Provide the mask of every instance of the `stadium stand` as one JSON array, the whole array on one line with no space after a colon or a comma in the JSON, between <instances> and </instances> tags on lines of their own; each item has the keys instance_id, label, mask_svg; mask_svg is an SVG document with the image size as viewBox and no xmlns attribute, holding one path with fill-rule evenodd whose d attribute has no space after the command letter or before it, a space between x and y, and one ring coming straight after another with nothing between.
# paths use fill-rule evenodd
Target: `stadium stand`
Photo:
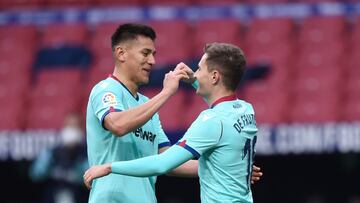
<instances>
[{"instance_id":1,"label":"stadium stand","mask_svg":"<svg viewBox=\"0 0 360 203\"><path fill-rule=\"evenodd\" d=\"M55 48L67 45L76 46L83 46L87 44L88 33L86 25L81 23L69 23L67 24L60 23L56 24L52 24L44 26L42 30L41 47L53 47Z\"/></svg>"},{"instance_id":2,"label":"stadium stand","mask_svg":"<svg viewBox=\"0 0 360 203\"><path fill-rule=\"evenodd\" d=\"M190 27L186 21L180 20L171 20L167 21L153 21L148 23L155 29L157 33L156 46L157 53L156 54L156 64L157 64L155 68L166 68L170 64L176 64L180 61L187 61L191 59L191 44L188 38L191 32Z\"/></svg>"},{"instance_id":3,"label":"stadium stand","mask_svg":"<svg viewBox=\"0 0 360 203\"><path fill-rule=\"evenodd\" d=\"M192 55L196 58L201 57L205 44L211 42L223 42L232 43L241 46L242 41L242 37L241 26L240 21L234 20L210 19L212 20L204 20L198 21L193 24L194 28L194 36L192 40L193 44L192 51L193 49ZM223 31L226 30L226 32Z\"/></svg>"},{"instance_id":4,"label":"stadium stand","mask_svg":"<svg viewBox=\"0 0 360 203\"><path fill-rule=\"evenodd\" d=\"M64 69L58 68L60 69L45 69L38 73L35 84L31 92L30 99L29 114L27 122L27 128L53 128L57 129L61 127L64 116L72 112L79 112L79 103L81 99L81 95L82 74L81 70L74 68L70 69L68 68Z\"/></svg>"},{"instance_id":5,"label":"stadium stand","mask_svg":"<svg viewBox=\"0 0 360 203\"><path fill-rule=\"evenodd\" d=\"M360 21L358 17L350 20L344 16L312 16L300 19L286 17L278 18L256 18L245 21L221 18L209 18L205 17L190 21L180 18L173 20L152 20L145 22L157 29L157 64L152 77L156 79L146 93L152 95L159 89L161 75L179 61L185 61L195 68L197 59L201 56L204 44L208 42L218 41L234 43L242 47L245 51L249 64L271 64L271 70L266 78L246 84L239 94L254 104L259 123L319 122L357 120L359 116L356 110L350 111L359 100L359 67ZM113 63L109 37L121 20L98 23L61 23L38 25L0 25L0 52L3 57L0 63L0 81L2 87L10 87L0 89L0 97L6 106L18 97L23 98L16 108L23 110L29 108L29 112L37 112L32 108L40 108L41 98L51 103L61 104L45 93L52 83L56 83L57 92L53 95L64 94L70 92L76 102L68 102L66 109L77 109L85 113L86 99L93 85L98 81L105 78L112 73ZM51 82L39 82L43 70L50 69L68 71L77 64L54 64L40 63L45 58L56 56L58 52L54 52L50 55L41 55L45 52L57 50L68 46L88 50L91 54L91 61L87 61L84 66L75 68L75 72L82 72L78 69L86 70L86 74L74 80L82 83L66 83L67 85L58 85L55 80ZM165 129L176 129L177 122L185 121L181 128L185 128L200 110L206 108L206 104L185 90L178 94L170 103L178 107L172 109L168 105L162 111ZM37 6L96 5L100 6L123 5L135 5L167 6L170 2L166 0L161 1L141 0L131 2L125 1L69 0L65 1L51 0L27 0L25 1L1 1L0 7L12 8L21 5L31 8ZM209 5L208 10L219 5L219 1L199 1L177 0L174 5ZM221 1L224 6L235 2L253 4L262 3L277 3L290 2L283 0L263 1L236 1L230 0L225 2ZM25 126L40 127L35 123L35 113L30 113ZM190 106L188 110L182 118L173 109L180 109L182 105ZM336 105L345 105L347 110L340 112L334 110ZM24 126L24 121L20 122L12 126ZM80 87L71 89L70 84ZM68 78L59 74L57 78ZM309 0L310 3L323 2ZM17 59L20 54L23 60ZM57 127L52 122L51 127ZM167 121L175 118L173 122Z\"/></svg>"}]
</instances>

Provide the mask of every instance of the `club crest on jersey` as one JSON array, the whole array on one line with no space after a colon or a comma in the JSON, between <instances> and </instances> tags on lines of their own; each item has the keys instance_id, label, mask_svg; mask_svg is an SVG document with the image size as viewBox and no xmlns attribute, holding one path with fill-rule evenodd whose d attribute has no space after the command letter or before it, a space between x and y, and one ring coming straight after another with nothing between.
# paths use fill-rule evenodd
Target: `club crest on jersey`
<instances>
[{"instance_id":1,"label":"club crest on jersey","mask_svg":"<svg viewBox=\"0 0 360 203\"><path fill-rule=\"evenodd\" d=\"M112 106L117 105L117 102L116 97L113 93L109 92L108 92L104 94L102 98L102 102L104 105L105 106Z\"/></svg>"}]
</instances>

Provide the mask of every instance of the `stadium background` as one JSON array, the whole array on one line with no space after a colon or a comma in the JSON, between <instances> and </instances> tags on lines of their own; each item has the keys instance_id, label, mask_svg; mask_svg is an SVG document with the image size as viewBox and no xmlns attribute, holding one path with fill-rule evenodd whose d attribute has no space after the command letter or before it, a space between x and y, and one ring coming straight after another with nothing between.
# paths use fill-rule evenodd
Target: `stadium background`
<instances>
[{"instance_id":1,"label":"stadium background","mask_svg":"<svg viewBox=\"0 0 360 203\"><path fill-rule=\"evenodd\" d=\"M151 24L158 32L157 47L157 63L152 74L152 83L141 91L150 97L160 90L163 74L181 60L195 67L205 43L215 41L235 43L244 49L248 59L249 67L270 67L266 77L244 81L237 95L254 104L260 129L257 150L256 162L266 175L253 188L255 202L314 203L360 203L360 123L360 1L290 0L218 0L133 0L0 0L0 156L1 202L39 202L47 184L43 182L33 182L28 175L29 166L42 149L52 146L58 142L58 132L67 113L77 111L84 116L87 97L92 86L113 71L109 36L117 25L123 22L139 22ZM165 130L173 142L179 138L199 112L206 107L205 103L195 96L188 87L182 86L179 92L161 109L160 114ZM160 176L157 186L157 195L160 203L177 202L199 202L199 192L197 179L183 179Z\"/></svg>"}]
</instances>

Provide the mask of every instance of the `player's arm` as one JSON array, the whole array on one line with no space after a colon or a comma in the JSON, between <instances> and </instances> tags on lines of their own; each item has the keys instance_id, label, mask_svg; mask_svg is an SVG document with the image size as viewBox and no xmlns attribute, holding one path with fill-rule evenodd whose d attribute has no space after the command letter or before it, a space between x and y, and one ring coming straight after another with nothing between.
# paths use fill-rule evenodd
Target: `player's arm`
<instances>
[{"instance_id":1,"label":"player's arm","mask_svg":"<svg viewBox=\"0 0 360 203\"><path fill-rule=\"evenodd\" d=\"M183 177L198 177L198 160L190 160L182 164L178 167L167 173L166 175L172 176ZM260 180L263 175L261 168L255 165L253 165L253 167L251 179L251 183L253 184ZM161 153L168 149L170 147L166 146L168 147L162 147L160 150L159 148L159 153Z\"/></svg>"},{"instance_id":2,"label":"player's arm","mask_svg":"<svg viewBox=\"0 0 360 203\"><path fill-rule=\"evenodd\" d=\"M84 175L84 181L85 185L89 188L91 187L91 183L93 179L108 175L110 173L132 176L141 177L157 176L158 175L164 174L173 169L177 167L187 161L193 158L193 154L178 145L174 145L164 152L160 154L146 157L129 161L114 162L96 166L94 166L87 170Z\"/></svg>"},{"instance_id":3,"label":"player's arm","mask_svg":"<svg viewBox=\"0 0 360 203\"><path fill-rule=\"evenodd\" d=\"M174 70L165 75L163 84L163 88L161 92L147 102L135 108L123 111L117 112L112 112L107 115L104 120L104 124L105 128L109 130L115 134L115 135L122 136L138 128L147 122L160 108L173 94L177 91L180 79L189 77L184 71L180 70Z\"/></svg>"},{"instance_id":4,"label":"player's arm","mask_svg":"<svg viewBox=\"0 0 360 203\"><path fill-rule=\"evenodd\" d=\"M183 177L198 177L198 161L196 160L190 160L182 164L176 168L168 172L166 175L172 176ZM167 146L165 147L161 147L163 148L159 149L159 154L162 153L168 149L170 148Z\"/></svg>"}]
</instances>

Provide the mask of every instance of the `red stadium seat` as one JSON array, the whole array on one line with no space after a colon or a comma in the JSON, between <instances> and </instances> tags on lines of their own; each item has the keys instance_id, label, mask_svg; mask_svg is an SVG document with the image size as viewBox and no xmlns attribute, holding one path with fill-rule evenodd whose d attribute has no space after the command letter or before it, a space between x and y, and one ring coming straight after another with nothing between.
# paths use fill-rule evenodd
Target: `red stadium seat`
<instances>
[{"instance_id":1,"label":"red stadium seat","mask_svg":"<svg viewBox=\"0 0 360 203\"><path fill-rule=\"evenodd\" d=\"M248 43L247 46L246 57L247 55L249 59L251 59L255 61L270 61L274 63L275 64L281 64L283 60L284 61L290 61L289 57L293 54L294 50L294 42L289 40L284 39L284 41L283 42L279 42L272 44L268 44L265 46L258 45L255 43Z\"/></svg>"},{"instance_id":2,"label":"red stadium seat","mask_svg":"<svg viewBox=\"0 0 360 203\"><path fill-rule=\"evenodd\" d=\"M201 57L205 44L215 42L222 42L235 44L241 47L243 47L239 45L246 44L240 40L242 40L241 23L235 20L202 20L195 23L195 28L194 37L192 38L193 44L193 56L197 57Z\"/></svg>"},{"instance_id":3,"label":"red stadium seat","mask_svg":"<svg viewBox=\"0 0 360 203\"><path fill-rule=\"evenodd\" d=\"M74 104L74 101L69 97L59 97L55 100L50 101L45 99L37 98L39 100L32 100L32 104L29 110L27 118L26 127L32 129L47 129L49 128L58 129L62 127L65 116L73 112L79 112L80 110L78 105Z\"/></svg>"},{"instance_id":4,"label":"red stadium seat","mask_svg":"<svg viewBox=\"0 0 360 203\"><path fill-rule=\"evenodd\" d=\"M46 26L43 28L41 46L44 47L60 47L66 45L75 45L82 46L87 44L88 37L88 33L87 28L85 24L77 23L73 23L75 24L50 24Z\"/></svg>"},{"instance_id":5,"label":"red stadium seat","mask_svg":"<svg viewBox=\"0 0 360 203\"><path fill-rule=\"evenodd\" d=\"M185 111L183 110L182 109L181 114L183 114L182 121L180 122L183 127L182 129L187 129L190 127L191 123L195 121L195 120L202 111L209 108L208 104L203 100L203 98L197 95L196 95L194 90L191 90L186 92L186 99L184 104L185 106Z\"/></svg>"},{"instance_id":6,"label":"red stadium seat","mask_svg":"<svg viewBox=\"0 0 360 203\"><path fill-rule=\"evenodd\" d=\"M72 84L76 84L81 82L82 75L82 71L78 69L75 67L64 67L64 69L63 69L59 67L58 69L47 69L45 68L37 74L36 79L37 84L46 84L52 82L63 83L65 86L64 82Z\"/></svg>"},{"instance_id":7,"label":"red stadium seat","mask_svg":"<svg viewBox=\"0 0 360 203\"><path fill-rule=\"evenodd\" d=\"M344 108L342 116L342 120L345 121L360 121L360 104L359 106L360 101L360 97L356 98L355 100L355 98L350 100L350 99L345 102L344 102L343 106Z\"/></svg>"},{"instance_id":8,"label":"red stadium seat","mask_svg":"<svg viewBox=\"0 0 360 203\"><path fill-rule=\"evenodd\" d=\"M316 47L343 40L346 35L346 21L344 17L311 17L305 19L300 31L299 40L299 45L305 45L313 47Z\"/></svg>"},{"instance_id":9,"label":"red stadium seat","mask_svg":"<svg viewBox=\"0 0 360 203\"><path fill-rule=\"evenodd\" d=\"M0 101L4 104L8 102L11 104L12 100L16 100L27 101L27 98L30 91L29 83L29 79L26 80L24 79L17 80L15 77L12 81L0 81Z\"/></svg>"},{"instance_id":10,"label":"red stadium seat","mask_svg":"<svg viewBox=\"0 0 360 203\"><path fill-rule=\"evenodd\" d=\"M287 121L287 117L286 112L288 109L288 102L289 98L288 94L289 90L288 90L287 86L270 85L265 81L257 81L248 84L245 88L244 92L239 94L241 99L243 99L253 105L255 112L256 119L258 123L277 124Z\"/></svg>"},{"instance_id":11,"label":"red stadium seat","mask_svg":"<svg viewBox=\"0 0 360 203\"><path fill-rule=\"evenodd\" d=\"M332 69L343 68L345 64L344 65L345 48L343 43L335 43L337 44L329 43L331 44L301 50L298 54L297 61L296 59L297 65L297 70L308 69L324 69L322 70Z\"/></svg>"},{"instance_id":12,"label":"red stadium seat","mask_svg":"<svg viewBox=\"0 0 360 203\"><path fill-rule=\"evenodd\" d=\"M271 72L269 77L273 77L279 80L280 83L287 79L289 74L292 70L292 69L288 67L293 67L294 63L294 47L291 41L286 44L280 44L280 43L269 46L267 48L263 47L264 48L258 47L260 46L252 45L248 46L248 50L245 54L247 59L247 64L269 64L271 67Z\"/></svg>"},{"instance_id":13,"label":"red stadium seat","mask_svg":"<svg viewBox=\"0 0 360 203\"><path fill-rule=\"evenodd\" d=\"M340 92L343 88L344 84L343 77L341 69L318 70L314 70L308 69L310 70L303 69L297 76L294 80L292 87L294 92L300 92L304 93L305 92L309 94L308 96L315 96L319 93L330 90L336 92Z\"/></svg>"},{"instance_id":14,"label":"red stadium seat","mask_svg":"<svg viewBox=\"0 0 360 203\"><path fill-rule=\"evenodd\" d=\"M1 45L4 46L3 42L4 43L8 42L7 43L5 48L11 48L13 42L14 43L20 42L22 43L26 42L35 44L37 43L38 33L37 29L35 25L1 25L0 27Z\"/></svg>"},{"instance_id":15,"label":"red stadium seat","mask_svg":"<svg viewBox=\"0 0 360 203\"><path fill-rule=\"evenodd\" d=\"M44 4L44 0L1 0L0 3L0 8L1 10L16 9L21 9L28 8L26 9L33 8L38 8L43 6Z\"/></svg>"},{"instance_id":16,"label":"red stadium seat","mask_svg":"<svg viewBox=\"0 0 360 203\"><path fill-rule=\"evenodd\" d=\"M0 61L0 81L6 83L8 83L12 81L16 81L17 83L28 82L29 82L31 74L32 60L34 59L29 56L29 57L25 54L21 61L17 58L13 57L5 58Z\"/></svg>"},{"instance_id":17,"label":"red stadium seat","mask_svg":"<svg viewBox=\"0 0 360 203\"><path fill-rule=\"evenodd\" d=\"M63 70L63 69L48 70L44 69L39 73L34 87L31 93L29 111L27 121L27 128L58 128L62 126L63 120L68 113L75 112L80 112L80 102L82 98L82 74L80 70L74 69Z\"/></svg>"},{"instance_id":18,"label":"red stadium seat","mask_svg":"<svg viewBox=\"0 0 360 203\"><path fill-rule=\"evenodd\" d=\"M341 117L341 113L339 107L340 102L339 100L340 96L339 92L330 90L325 92L319 92L311 97L307 94L302 94L301 92L294 96L294 101L293 105L289 109L289 116L291 121L295 123L299 122L302 123L314 123L333 122L340 121Z\"/></svg>"},{"instance_id":19,"label":"red stadium seat","mask_svg":"<svg viewBox=\"0 0 360 203\"><path fill-rule=\"evenodd\" d=\"M36 51L38 40L38 33L36 27L32 25L27 26L19 25L8 25L4 26L0 26L0 53L2 57L2 60L13 58L17 60L19 56L25 57L23 58L27 60L29 55L32 59Z\"/></svg>"},{"instance_id":20,"label":"red stadium seat","mask_svg":"<svg viewBox=\"0 0 360 203\"><path fill-rule=\"evenodd\" d=\"M114 33L116 29L121 23L102 23L97 25L93 28L90 40L90 49L94 56L96 58L101 57L99 58L108 57L112 55L111 41L111 37L113 33Z\"/></svg>"},{"instance_id":21,"label":"red stadium seat","mask_svg":"<svg viewBox=\"0 0 360 203\"><path fill-rule=\"evenodd\" d=\"M350 37L349 43L350 47L349 48L349 52L347 52L348 56L348 64L347 62L348 70L348 74L350 75L354 75L354 74L360 77L360 70L359 66L360 62L360 17L357 17L352 30Z\"/></svg>"},{"instance_id":22,"label":"red stadium seat","mask_svg":"<svg viewBox=\"0 0 360 203\"><path fill-rule=\"evenodd\" d=\"M248 44L259 47L268 47L269 45L273 45L277 43L286 43L294 38L294 25L292 19L282 18L275 18L273 19L256 19L250 24L246 39Z\"/></svg>"},{"instance_id":23,"label":"red stadium seat","mask_svg":"<svg viewBox=\"0 0 360 203\"><path fill-rule=\"evenodd\" d=\"M360 62L360 48L357 48L353 47L354 48L348 53L347 68L348 75L356 75L360 77L360 70L359 66Z\"/></svg>"},{"instance_id":24,"label":"red stadium seat","mask_svg":"<svg viewBox=\"0 0 360 203\"><path fill-rule=\"evenodd\" d=\"M285 67L291 66L292 56L293 51L294 47L294 35L293 22L289 19L283 18L285 19L261 19L255 20L251 23L249 27L249 31L246 36L246 40L247 48L246 54L249 64L260 63L270 63L272 66L272 68Z\"/></svg>"},{"instance_id":25,"label":"red stadium seat","mask_svg":"<svg viewBox=\"0 0 360 203\"><path fill-rule=\"evenodd\" d=\"M352 30L350 39L351 43L351 45L355 46L355 47L360 45L360 17L357 17Z\"/></svg>"},{"instance_id":26,"label":"red stadium seat","mask_svg":"<svg viewBox=\"0 0 360 203\"><path fill-rule=\"evenodd\" d=\"M156 45L157 54L156 55L156 63L155 67L162 67L169 64L176 64L182 61L190 60L191 56L191 43L189 40L189 34L191 31L186 21L153 21L149 23L155 30L157 34Z\"/></svg>"},{"instance_id":27,"label":"red stadium seat","mask_svg":"<svg viewBox=\"0 0 360 203\"><path fill-rule=\"evenodd\" d=\"M81 70L68 68L68 70L57 69L53 70L43 70L38 74L35 86L31 96L36 97L50 99L51 97L68 96L73 99L78 97L81 89L82 79L82 74Z\"/></svg>"},{"instance_id":28,"label":"red stadium seat","mask_svg":"<svg viewBox=\"0 0 360 203\"><path fill-rule=\"evenodd\" d=\"M347 98L352 99L350 98L360 99L360 82L359 75L350 75L343 81L345 81L343 86L343 90Z\"/></svg>"},{"instance_id":29,"label":"red stadium seat","mask_svg":"<svg viewBox=\"0 0 360 203\"><path fill-rule=\"evenodd\" d=\"M19 130L24 129L24 118L26 114L23 102L22 103L21 97L17 97L13 98L7 98L6 104L4 104L0 99L0 110L1 114L0 119L0 130Z\"/></svg>"},{"instance_id":30,"label":"red stadium seat","mask_svg":"<svg viewBox=\"0 0 360 203\"><path fill-rule=\"evenodd\" d=\"M12 78L12 80L0 80L0 110L1 114L0 119L0 130L16 130L24 128L24 121L27 114L25 110L25 106L28 100L29 86L29 78L25 79L21 78ZM28 76L30 75L25 75Z\"/></svg>"}]
</instances>

